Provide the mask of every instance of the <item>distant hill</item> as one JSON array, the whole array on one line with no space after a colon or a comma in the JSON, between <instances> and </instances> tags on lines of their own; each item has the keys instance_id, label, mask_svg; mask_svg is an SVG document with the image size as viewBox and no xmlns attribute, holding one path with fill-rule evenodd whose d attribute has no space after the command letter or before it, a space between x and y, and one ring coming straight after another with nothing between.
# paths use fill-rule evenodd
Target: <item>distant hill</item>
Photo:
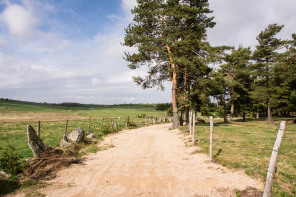
<instances>
[{"instance_id":1,"label":"distant hill","mask_svg":"<svg viewBox=\"0 0 296 197\"><path fill-rule=\"evenodd\" d=\"M5 98L0 98L0 103L8 103L21 104L25 104L41 106L53 106L58 107L58 106L62 107L77 108L103 108L108 107L108 108L112 107L117 108L123 107L126 108L130 107L134 108L141 107L147 107L152 108L150 107L154 107L158 104L116 104L112 105L96 104L84 104L73 102L54 103L52 103L42 102L44 103L38 102L24 101L16 100Z\"/></svg>"}]
</instances>

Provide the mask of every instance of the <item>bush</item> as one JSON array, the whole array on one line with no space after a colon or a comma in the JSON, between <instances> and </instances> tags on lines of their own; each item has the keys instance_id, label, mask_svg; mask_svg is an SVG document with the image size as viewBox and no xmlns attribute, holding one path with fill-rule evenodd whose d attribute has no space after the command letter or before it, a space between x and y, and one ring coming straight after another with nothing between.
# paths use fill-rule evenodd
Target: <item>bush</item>
<instances>
[{"instance_id":1,"label":"bush","mask_svg":"<svg viewBox=\"0 0 296 197\"><path fill-rule=\"evenodd\" d=\"M197 121L201 123L206 123L205 120L201 119L198 118Z\"/></svg>"},{"instance_id":2,"label":"bush","mask_svg":"<svg viewBox=\"0 0 296 197\"><path fill-rule=\"evenodd\" d=\"M20 188L21 187L21 183L20 185L19 181L15 180L7 179L0 178L0 196L2 196L2 194L6 194L14 191L15 190Z\"/></svg>"},{"instance_id":3,"label":"bush","mask_svg":"<svg viewBox=\"0 0 296 197\"><path fill-rule=\"evenodd\" d=\"M12 175L16 175L22 172L26 166L24 161L21 161L21 156L16 152L15 151L15 147L12 145L10 145L3 153L0 159L0 168L7 173L11 174Z\"/></svg>"},{"instance_id":4,"label":"bush","mask_svg":"<svg viewBox=\"0 0 296 197\"><path fill-rule=\"evenodd\" d=\"M141 114L136 116L138 117L136 118L144 118L148 116L145 114Z\"/></svg>"},{"instance_id":5,"label":"bush","mask_svg":"<svg viewBox=\"0 0 296 197\"><path fill-rule=\"evenodd\" d=\"M173 107L172 106L168 108L167 111L167 116L173 116Z\"/></svg>"}]
</instances>

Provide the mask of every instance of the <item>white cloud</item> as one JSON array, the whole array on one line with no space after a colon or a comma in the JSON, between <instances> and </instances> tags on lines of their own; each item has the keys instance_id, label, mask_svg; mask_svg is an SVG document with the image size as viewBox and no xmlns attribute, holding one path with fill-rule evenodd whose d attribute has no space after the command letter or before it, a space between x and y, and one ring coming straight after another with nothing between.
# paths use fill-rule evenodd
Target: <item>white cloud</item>
<instances>
[{"instance_id":1,"label":"white cloud","mask_svg":"<svg viewBox=\"0 0 296 197\"><path fill-rule=\"evenodd\" d=\"M0 36L0 46L1 46L5 47L8 46L9 42L7 40Z\"/></svg>"},{"instance_id":2,"label":"white cloud","mask_svg":"<svg viewBox=\"0 0 296 197\"><path fill-rule=\"evenodd\" d=\"M97 85L101 83L101 81L95 77L93 77L91 81L92 86L93 85Z\"/></svg>"},{"instance_id":3,"label":"white cloud","mask_svg":"<svg viewBox=\"0 0 296 197\"><path fill-rule=\"evenodd\" d=\"M283 1L279 0L239 0L241 1L233 0L209 0L210 8L214 11L213 16L215 17L214 21L218 24L216 26L208 31L208 40L214 45L226 45L237 46L240 44L254 48L257 43L256 36L270 24L277 23L280 25L284 24L285 26L281 33L278 36L284 39L289 38L295 29L296 13L294 9L296 6L296 0L287 0Z\"/></svg>"},{"instance_id":4,"label":"white cloud","mask_svg":"<svg viewBox=\"0 0 296 197\"><path fill-rule=\"evenodd\" d=\"M1 16L1 20L5 23L11 34L21 38L32 37L36 32L35 26L38 25L39 22L37 18L33 16L30 12L20 5L12 4L13 5L8 5L3 12Z\"/></svg>"},{"instance_id":5,"label":"white cloud","mask_svg":"<svg viewBox=\"0 0 296 197\"><path fill-rule=\"evenodd\" d=\"M58 43L57 48L59 50L61 50L66 49L74 45L73 44L71 41L67 40L62 40Z\"/></svg>"},{"instance_id":6,"label":"white cloud","mask_svg":"<svg viewBox=\"0 0 296 197\"><path fill-rule=\"evenodd\" d=\"M136 98L134 97L122 97L121 99L125 102L132 102L136 100Z\"/></svg>"},{"instance_id":7,"label":"white cloud","mask_svg":"<svg viewBox=\"0 0 296 197\"><path fill-rule=\"evenodd\" d=\"M122 0L122 4L121 4L123 9L125 12L125 13L130 20L131 15L132 17L131 10L137 5L136 0Z\"/></svg>"},{"instance_id":8,"label":"white cloud","mask_svg":"<svg viewBox=\"0 0 296 197\"><path fill-rule=\"evenodd\" d=\"M82 39L78 41L73 39L66 34L55 30L55 23L49 23L50 18L48 12L59 12L54 7L42 1L28 0L21 0L21 4L10 4L6 2L1 16L0 27L0 46L6 47L7 51L12 51L14 55L4 52L0 53L0 71L1 69L0 78L1 81L0 88L2 96L15 99L36 101L41 102L72 102L111 104L129 102L161 102L164 98L170 99L166 92L157 92L160 96L155 97L156 90L143 90L132 81L132 76L143 75L143 71L138 71L130 70L126 65L128 64L123 59L124 51L135 50L125 47L120 44L123 40L124 32L123 28L127 26L131 21L130 9L135 5L135 1L122 0L123 15L114 15L108 16L113 19L113 23L107 33L98 32L96 36ZM28 19L21 28L13 26L18 22L22 24L22 21L13 17L14 7L21 11L21 15ZM1 31L1 26L5 25L9 31ZM44 29L44 25L52 24ZM63 25L60 20L58 25ZM30 91L30 96L26 93Z\"/></svg>"}]
</instances>

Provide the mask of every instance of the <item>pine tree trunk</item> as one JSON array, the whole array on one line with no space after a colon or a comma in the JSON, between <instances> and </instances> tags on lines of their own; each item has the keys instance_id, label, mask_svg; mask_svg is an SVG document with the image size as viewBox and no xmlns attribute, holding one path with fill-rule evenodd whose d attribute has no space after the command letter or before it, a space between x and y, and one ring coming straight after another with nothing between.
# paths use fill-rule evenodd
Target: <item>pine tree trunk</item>
<instances>
[{"instance_id":1,"label":"pine tree trunk","mask_svg":"<svg viewBox=\"0 0 296 197\"><path fill-rule=\"evenodd\" d=\"M259 110L257 108L256 117L258 120L260 116L259 115Z\"/></svg>"},{"instance_id":2,"label":"pine tree trunk","mask_svg":"<svg viewBox=\"0 0 296 197\"><path fill-rule=\"evenodd\" d=\"M189 123L189 112L190 108L188 107L186 107L185 111L186 125L190 124Z\"/></svg>"},{"instance_id":3,"label":"pine tree trunk","mask_svg":"<svg viewBox=\"0 0 296 197\"><path fill-rule=\"evenodd\" d=\"M224 123L228 123L227 114L227 106L225 102L224 103Z\"/></svg>"},{"instance_id":4,"label":"pine tree trunk","mask_svg":"<svg viewBox=\"0 0 296 197\"><path fill-rule=\"evenodd\" d=\"M187 126L189 124L189 120L190 116L189 118L190 107L188 107L190 106L186 107L186 122ZM187 98L189 103L190 103L190 86L187 87L188 93L188 94Z\"/></svg>"},{"instance_id":5,"label":"pine tree trunk","mask_svg":"<svg viewBox=\"0 0 296 197\"><path fill-rule=\"evenodd\" d=\"M246 120L246 114L244 108L242 108L243 122L247 121Z\"/></svg>"},{"instance_id":6,"label":"pine tree trunk","mask_svg":"<svg viewBox=\"0 0 296 197\"><path fill-rule=\"evenodd\" d=\"M221 94L221 100L224 107L224 123L227 123L228 122L227 115L227 106L225 101L224 94Z\"/></svg>"},{"instance_id":7,"label":"pine tree trunk","mask_svg":"<svg viewBox=\"0 0 296 197\"><path fill-rule=\"evenodd\" d=\"M181 114L182 120L183 121L179 123L183 126L184 121L186 118L186 122L187 122L186 111L187 106L186 103L188 99L187 86L188 86L187 83L187 74L188 70L187 66L185 66L184 81L184 97L183 95L184 103L184 107L183 105ZM183 116L184 112L185 114L185 118Z\"/></svg>"},{"instance_id":8,"label":"pine tree trunk","mask_svg":"<svg viewBox=\"0 0 296 197\"><path fill-rule=\"evenodd\" d=\"M268 106L267 112L268 118L268 122L270 125L271 121L271 113L270 104L270 100L269 98L267 102Z\"/></svg>"},{"instance_id":9,"label":"pine tree trunk","mask_svg":"<svg viewBox=\"0 0 296 197\"><path fill-rule=\"evenodd\" d=\"M173 115L173 129L175 129L179 128L180 124L178 116L177 98L177 74L174 70L173 76L172 93L172 99ZM176 67L174 66L176 65L172 65L172 68Z\"/></svg>"},{"instance_id":10,"label":"pine tree trunk","mask_svg":"<svg viewBox=\"0 0 296 197\"><path fill-rule=\"evenodd\" d=\"M231 109L230 114L229 121L233 121L232 120L234 113L234 101L231 101Z\"/></svg>"},{"instance_id":11,"label":"pine tree trunk","mask_svg":"<svg viewBox=\"0 0 296 197\"><path fill-rule=\"evenodd\" d=\"M181 109L180 121L180 125L183 126L184 120L183 116L184 114L184 106L182 110Z\"/></svg>"}]
</instances>

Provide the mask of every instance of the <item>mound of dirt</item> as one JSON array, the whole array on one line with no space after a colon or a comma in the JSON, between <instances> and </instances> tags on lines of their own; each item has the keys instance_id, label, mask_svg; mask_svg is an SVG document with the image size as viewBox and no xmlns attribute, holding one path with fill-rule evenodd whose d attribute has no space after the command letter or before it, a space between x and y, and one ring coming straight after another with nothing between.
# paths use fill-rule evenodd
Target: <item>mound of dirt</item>
<instances>
[{"instance_id":1,"label":"mound of dirt","mask_svg":"<svg viewBox=\"0 0 296 197\"><path fill-rule=\"evenodd\" d=\"M255 188L251 187L248 187L240 193L241 197L261 197L263 194L263 192Z\"/></svg>"},{"instance_id":2,"label":"mound of dirt","mask_svg":"<svg viewBox=\"0 0 296 197\"><path fill-rule=\"evenodd\" d=\"M40 179L51 178L55 177L55 173L73 163L78 163L79 159L76 157L71 156L63 154L63 151L60 149L48 149L41 154L40 157L35 159L30 162L28 167L24 172L25 175L31 178Z\"/></svg>"}]
</instances>

